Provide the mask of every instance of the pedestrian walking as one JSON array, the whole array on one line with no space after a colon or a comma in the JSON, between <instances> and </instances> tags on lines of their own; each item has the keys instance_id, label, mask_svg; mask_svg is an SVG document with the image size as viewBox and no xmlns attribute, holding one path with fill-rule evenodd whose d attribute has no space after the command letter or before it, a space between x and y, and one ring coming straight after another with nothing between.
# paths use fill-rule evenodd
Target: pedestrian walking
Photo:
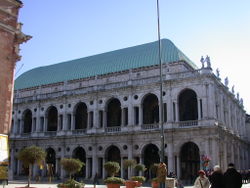
<instances>
[{"instance_id":1,"label":"pedestrian walking","mask_svg":"<svg viewBox=\"0 0 250 188\"><path fill-rule=\"evenodd\" d=\"M224 179L222 171L219 165L215 165L217 166L214 166L213 170L214 170L212 174L211 175L210 177L209 175L209 180L211 184L211 187L209 188L222 188L226 187L224 185Z\"/></svg>"},{"instance_id":2,"label":"pedestrian walking","mask_svg":"<svg viewBox=\"0 0 250 188\"><path fill-rule=\"evenodd\" d=\"M229 163L227 171L224 174L224 178L225 188L241 188L242 186L242 177L240 173L236 170L234 165L233 163Z\"/></svg>"},{"instance_id":3,"label":"pedestrian walking","mask_svg":"<svg viewBox=\"0 0 250 188\"><path fill-rule=\"evenodd\" d=\"M97 172L94 177L93 182L94 188L96 188L96 184L97 186L99 184L98 177L99 179L98 174Z\"/></svg>"},{"instance_id":4,"label":"pedestrian walking","mask_svg":"<svg viewBox=\"0 0 250 188\"><path fill-rule=\"evenodd\" d=\"M194 185L194 188L209 188L210 184L209 180L208 179L205 175L205 171L203 170L199 170L198 174L200 175L196 178Z\"/></svg>"}]
</instances>

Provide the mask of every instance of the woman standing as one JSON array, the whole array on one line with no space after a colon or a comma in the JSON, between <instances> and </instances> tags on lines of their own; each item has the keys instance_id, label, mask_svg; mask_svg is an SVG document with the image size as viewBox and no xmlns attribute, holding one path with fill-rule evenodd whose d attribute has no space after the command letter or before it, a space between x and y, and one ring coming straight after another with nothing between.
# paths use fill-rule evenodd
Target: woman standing
<instances>
[{"instance_id":1,"label":"woman standing","mask_svg":"<svg viewBox=\"0 0 250 188\"><path fill-rule=\"evenodd\" d=\"M205 175L205 172L202 170L201 169L198 173L199 175L196 179L194 184L194 188L209 188L210 184L209 180L208 179Z\"/></svg>"}]
</instances>

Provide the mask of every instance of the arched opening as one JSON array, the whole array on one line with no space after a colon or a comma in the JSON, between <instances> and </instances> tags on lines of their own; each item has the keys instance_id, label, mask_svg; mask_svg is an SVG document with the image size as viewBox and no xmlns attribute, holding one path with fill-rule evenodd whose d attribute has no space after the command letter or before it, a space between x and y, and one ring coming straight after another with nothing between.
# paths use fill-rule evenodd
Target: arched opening
<instances>
[{"instance_id":1,"label":"arched opening","mask_svg":"<svg viewBox=\"0 0 250 188\"><path fill-rule=\"evenodd\" d=\"M181 92L178 99L179 109L179 120L182 121L194 120L198 120L198 112L197 97L196 93L193 90L189 89L185 89L185 90Z\"/></svg>"},{"instance_id":2,"label":"arched opening","mask_svg":"<svg viewBox=\"0 0 250 188\"><path fill-rule=\"evenodd\" d=\"M108 102L107 107L107 127L112 127L121 126L121 104L119 100L117 99L112 99Z\"/></svg>"},{"instance_id":3,"label":"arched opening","mask_svg":"<svg viewBox=\"0 0 250 188\"><path fill-rule=\"evenodd\" d=\"M120 167L121 165L121 157L119 148L115 146L109 146L111 147L107 148L105 158L106 156L107 161L111 161L119 163ZM119 171L117 175L120 175L120 171Z\"/></svg>"},{"instance_id":4,"label":"arched opening","mask_svg":"<svg viewBox=\"0 0 250 188\"><path fill-rule=\"evenodd\" d=\"M153 94L148 94L144 99L142 105L143 103L143 124L148 124L159 123L159 105L157 96Z\"/></svg>"},{"instance_id":5,"label":"arched opening","mask_svg":"<svg viewBox=\"0 0 250 188\"><path fill-rule=\"evenodd\" d=\"M147 169L145 172L145 176L148 180L149 179L156 177L156 171L154 163L155 164L156 164L160 162L159 150L157 146L153 144L150 144L146 145L143 151L144 164Z\"/></svg>"},{"instance_id":6,"label":"arched opening","mask_svg":"<svg viewBox=\"0 0 250 188\"><path fill-rule=\"evenodd\" d=\"M81 147L76 147L78 148L75 148L73 152L73 156L72 157L76 159L79 159L80 161L85 163L85 164L80 171L76 174L75 175L76 177L80 177L85 178L86 176L86 172L85 168L86 162L86 154L85 150Z\"/></svg>"},{"instance_id":7,"label":"arched opening","mask_svg":"<svg viewBox=\"0 0 250 188\"><path fill-rule=\"evenodd\" d=\"M77 104L75 112L75 129L86 129L87 127L88 115L87 108L86 104L81 102L82 103Z\"/></svg>"},{"instance_id":8,"label":"arched opening","mask_svg":"<svg viewBox=\"0 0 250 188\"><path fill-rule=\"evenodd\" d=\"M57 131L58 119L58 112L56 107L53 106L49 108L47 114L47 131Z\"/></svg>"},{"instance_id":9,"label":"arched opening","mask_svg":"<svg viewBox=\"0 0 250 188\"><path fill-rule=\"evenodd\" d=\"M31 110L27 109L23 114L23 124L24 122L23 127L23 133L31 133L32 129L32 114Z\"/></svg>"},{"instance_id":10,"label":"arched opening","mask_svg":"<svg viewBox=\"0 0 250 188\"><path fill-rule=\"evenodd\" d=\"M47 171L47 175L51 177L53 177L54 176L56 172L55 173L56 167L56 154L54 149L52 148L48 148L47 150L46 148L46 153L47 153L46 157Z\"/></svg>"},{"instance_id":11,"label":"arched opening","mask_svg":"<svg viewBox=\"0 0 250 188\"><path fill-rule=\"evenodd\" d=\"M195 143L191 142L187 142L182 146L180 154L181 170L181 179L185 180L187 184L188 183L193 183L200 167L200 155L198 146Z\"/></svg>"}]
</instances>

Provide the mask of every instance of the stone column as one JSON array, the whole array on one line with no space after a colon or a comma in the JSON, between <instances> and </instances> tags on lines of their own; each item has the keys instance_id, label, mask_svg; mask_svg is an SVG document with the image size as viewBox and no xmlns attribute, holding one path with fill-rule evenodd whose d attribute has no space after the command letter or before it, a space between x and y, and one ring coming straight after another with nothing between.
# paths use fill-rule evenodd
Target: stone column
<instances>
[{"instance_id":1,"label":"stone column","mask_svg":"<svg viewBox=\"0 0 250 188\"><path fill-rule=\"evenodd\" d=\"M75 116L73 112L71 115L71 131L74 130L75 130Z\"/></svg>"},{"instance_id":2,"label":"stone column","mask_svg":"<svg viewBox=\"0 0 250 188\"><path fill-rule=\"evenodd\" d=\"M46 115L44 118L44 132L47 132L48 119Z\"/></svg>"},{"instance_id":3,"label":"stone column","mask_svg":"<svg viewBox=\"0 0 250 188\"><path fill-rule=\"evenodd\" d=\"M88 111L87 114L88 114L87 121L87 129L91 129L91 111Z\"/></svg>"},{"instance_id":4,"label":"stone column","mask_svg":"<svg viewBox=\"0 0 250 188\"><path fill-rule=\"evenodd\" d=\"M65 172L62 167L61 165L60 168L60 179L63 179L65 176ZM62 146L61 149L62 147L61 152L61 159L64 158L65 154L65 150Z\"/></svg>"},{"instance_id":5,"label":"stone column","mask_svg":"<svg viewBox=\"0 0 250 188\"><path fill-rule=\"evenodd\" d=\"M94 122L93 121L94 128L99 128L99 111L97 107L97 102L95 102L95 106L93 112L93 120Z\"/></svg>"},{"instance_id":6,"label":"stone column","mask_svg":"<svg viewBox=\"0 0 250 188\"><path fill-rule=\"evenodd\" d=\"M141 103L139 106L139 125L140 127L143 123L143 109Z\"/></svg>"},{"instance_id":7,"label":"stone column","mask_svg":"<svg viewBox=\"0 0 250 188\"><path fill-rule=\"evenodd\" d=\"M222 165L220 164L219 163L219 143L217 139L218 138L214 138L212 141L212 149L213 147L212 152L212 164L213 166L217 164Z\"/></svg>"},{"instance_id":8,"label":"stone column","mask_svg":"<svg viewBox=\"0 0 250 188\"><path fill-rule=\"evenodd\" d=\"M198 120L201 120L201 111L200 104L200 100L201 99L197 98L198 112Z\"/></svg>"},{"instance_id":9,"label":"stone column","mask_svg":"<svg viewBox=\"0 0 250 188\"><path fill-rule=\"evenodd\" d=\"M107 114L106 110L103 110L103 125L104 131L107 126Z\"/></svg>"},{"instance_id":10,"label":"stone column","mask_svg":"<svg viewBox=\"0 0 250 188\"><path fill-rule=\"evenodd\" d=\"M180 161L180 157L178 153L177 158L177 170L176 168L177 173L177 177L180 178L181 176L181 170Z\"/></svg>"},{"instance_id":11,"label":"stone column","mask_svg":"<svg viewBox=\"0 0 250 188\"><path fill-rule=\"evenodd\" d=\"M132 146L132 142L131 144L128 144L128 158L129 160L133 159L132 148L133 150ZM129 179L132 175L130 170L128 168L128 177Z\"/></svg>"},{"instance_id":12,"label":"stone column","mask_svg":"<svg viewBox=\"0 0 250 188\"><path fill-rule=\"evenodd\" d=\"M60 115L62 114L58 114L58 118L57 116L58 121L56 122L58 122L57 125L57 132L60 131L61 131L61 120Z\"/></svg>"},{"instance_id":13,"label":"stone column","mask_svg":"<svg viewBox=\"0 0 250 188\"><path fill-rule=\"evenodd\" d=\"M85 171L86 175L86 179L90 178L89 177L89 157L86 156L86 164L85 168L86 166L85 170L87 171Z\"/></svg>"},{"instance_id":14,"label":"stone column","mask_svg":"<svg viewBox=\"0 0 250 188\"><path fill-rule=\"evenodd\" d=\"M122 128L125 124L125 113L124 115L125 111L123 106L121 109L121 126Z\"/></svg>"},{"instance_id":15,"label":"stone column","mask_svg":"<svg viewBox=\"0 0 250 188\"><path fill-rule=\"evenodd\" d=\"M167 120L168 122L172 122L173 120L173 116L172 112L173 110L173 106L171 105L173 105L171 100L171 96L168 96L167 99Z\"/></svg>"},{"instance_id":16,"label":"stone column","mask_svg":"<svg viewBox=\"0 0 250 188\"><path fill-rule=\"evenodd\" d=\"M228 162L227 161L227 144L225 141L223 144L223 150L224 156L222 168L223 171L226 171Z\"/></svg>"},{"instance_id":17,"label":"stone column","mask_svg":"<svg viewBox=\"0 0 250 188\"><path fill-rule=\"evenodd\" d=\"M121 173L121 178L124 178L124 172L123 161L123 157L121 157L121 171L120 169Z\"/></svg>"},{"instance_id":18,"label":"stone column","mask_svg":"<svg viewBox=\"0 0 250 188\"><path fill-rule=\"evenodd\" d=\"M98 165L97 150L96 152L97 148L95 147L97 147L95 143L92 148L93 148L92 151L92 178L94 178L96 173L98 172Z\"/></svg>"},{"instance_id":19,"label":"stone column","mask_svg":"<svg viewBox=\"0 0 250 188\"><path fill-rule=\"evenodd\" d=\"M174 163L175 165L174 160L174 156L173 147L173 143L168 143L167 152L168 150L168 173L173 172L174 172Z\"/></svg>"},{"instance_id":20,"label":"stone column","mask_svg":"<svg viewBox=\"0 0 250 188\"><path fill-rule=\"evenodd\" d=\"M180 121L179 120L179 108L177 100L175 103L175 110L176 118L176 122Z\"/></svg>"},{"instance_id":21,"label":"stone column","mask_svg":"<svg viewBox=\"0 0 250 188\"><path fill-rule=\"evenodd\" d=\"M128 108L128 125L131 125L129 126L134 125L134 109L132 103L133 102L130 102Z\"/></svg>"},{"instance_id":22,"label":"stone column","mask_svg":"<svg viewBox=\"0 0 250 188\"><path fill-rule=\"evenodd\" d=\"M106 171L105 170L104 165L106 161L105 157L103 157L103 169L102 167L103 173L102 172L103 176L102 179L105 179L106 175Z\"/></svg>"}]
</instances>

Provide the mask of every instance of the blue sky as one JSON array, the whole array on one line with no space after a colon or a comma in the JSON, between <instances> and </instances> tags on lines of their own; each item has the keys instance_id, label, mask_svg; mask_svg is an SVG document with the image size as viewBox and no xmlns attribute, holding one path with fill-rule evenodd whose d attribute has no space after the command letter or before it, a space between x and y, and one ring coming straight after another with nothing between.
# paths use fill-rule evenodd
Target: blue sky
<instances>
[{"instance_id":1,"label":"blue sky","mask_svg":"<svg viewBox=\"0 0 250 188\"><path fill-rule=\"evenodd\" d=\"M157 31L156 0L108 0L104 1L98 0L32 0L22 0L24 5L20 12L19 21L23 23L23 32L33 36L31 40L21 46L21 51L22 59L16 66L17 76L30 69L38 67L105 52L145 43L157 40ZM250 98L248 97L249 87L249 77L250 60L248 56L250 53L250 0L245 0L160 0L161 32L161 37L170 39L180 49L193 61L200 67L200 56L210 55L213 70L220 69L222 80L227 76L229 77L229 86L235 85L235 91L239 92L244 101L245 110L250 113Z\"/></svg>"}]
</instances>

